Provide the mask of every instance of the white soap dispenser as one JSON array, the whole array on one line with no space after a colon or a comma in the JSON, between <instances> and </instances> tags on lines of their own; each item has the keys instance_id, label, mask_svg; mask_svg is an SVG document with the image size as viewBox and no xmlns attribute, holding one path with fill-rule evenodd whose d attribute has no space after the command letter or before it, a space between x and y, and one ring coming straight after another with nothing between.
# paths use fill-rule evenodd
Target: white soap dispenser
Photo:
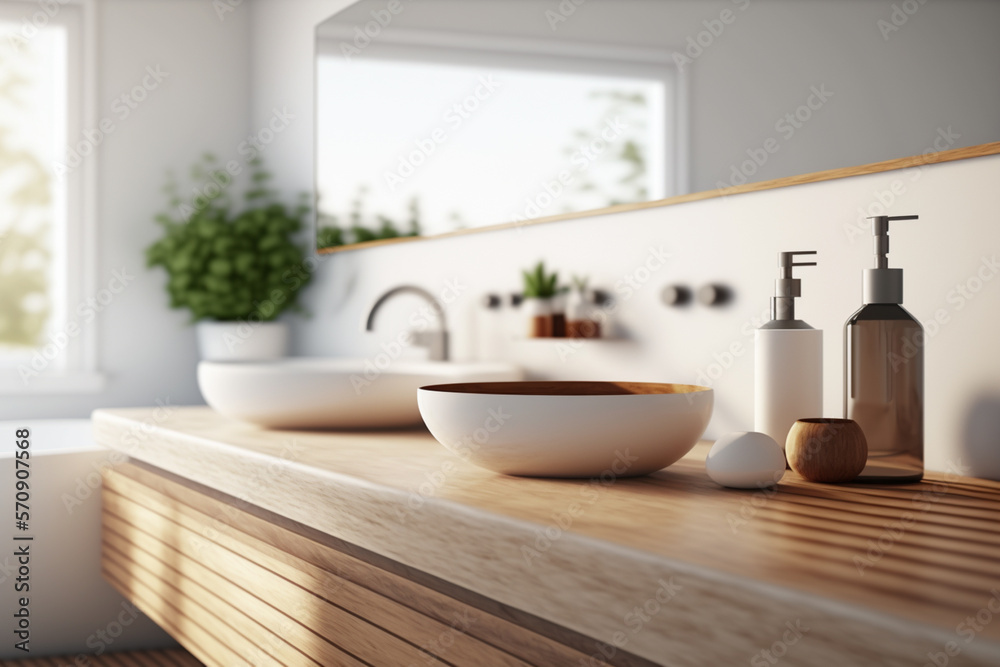
<instances>
[{"instance_id":1,"label":"white soap dispenser","mask_svg":"<svg viewBox=\"0 0 1000 667\"><path fill-rule=\"evenodd\" d=\"M801 296L801 280L793 278L793 266L816 266L815 262L795 262L796 255L816 255L815 251L793 252L782 252L778 254L779 277L775 282L775 293L771 300L771 320L755 332L755 431L767 434L784 447L789 430L798 419L819 417L823 415L822 377L823 333L795 317L794 298Z\"/></svg>"}]
</instances>

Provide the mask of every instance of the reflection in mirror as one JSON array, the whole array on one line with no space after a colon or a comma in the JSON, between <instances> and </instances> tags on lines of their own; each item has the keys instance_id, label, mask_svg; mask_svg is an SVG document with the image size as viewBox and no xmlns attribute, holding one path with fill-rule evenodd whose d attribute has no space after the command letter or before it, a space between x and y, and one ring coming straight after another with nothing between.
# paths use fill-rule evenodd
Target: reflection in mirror
<instances>
[{"instance_id":1,"label":"reflection in mirror","mask_svg":"<svg viewBox=\"0 0 1000 667\"><path fill-rule=\"evenodd\" d=\"M360 0L319 25L316 31L316 177L319 247L333 247L383 239L434 235L665 198L697 191L724 193L751 183L986 143L1000 138L1000 86L995 85L1000 52L994 26L1000 25L1000 4L970 0L906 5L917 9L902 19L883 3L807 0L587 0Z\"/></svg>"},{"instance_id":2,"label":"reflection in mirror","mask_svg":"<svg viewBox=\"0 0 1000 667\"><path fill-rule=\"evenodd\" d=\"M357 38L351 12L323 23L317 31L317 178L319 247L407 236L429 235L667 197L686 189L684 166L677 138L683 133L677 108L682 86L669 52L539 40L411 30L388 31L367 43Z\"/></svg>"}]
</instances>

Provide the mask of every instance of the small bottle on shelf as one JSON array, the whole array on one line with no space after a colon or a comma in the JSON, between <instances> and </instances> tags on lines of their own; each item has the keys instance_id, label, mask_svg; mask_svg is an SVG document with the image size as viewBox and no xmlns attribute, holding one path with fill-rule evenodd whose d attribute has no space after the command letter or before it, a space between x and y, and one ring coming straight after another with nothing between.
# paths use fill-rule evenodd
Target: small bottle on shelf
<instances>
[{"instance_id":1,"label":"small bottle on shelf","mask_svg":"<svg viewBox=\"0 0 1000 667\"><path fill-rule=\"evenodd\" d=\"M587 279L574 276L572 282L572 286L567 297L566 308L566 336L570 338L600 338L601 334L600 322L595 318L592 303L587 288Z\"/></svg>"}]
</instances>

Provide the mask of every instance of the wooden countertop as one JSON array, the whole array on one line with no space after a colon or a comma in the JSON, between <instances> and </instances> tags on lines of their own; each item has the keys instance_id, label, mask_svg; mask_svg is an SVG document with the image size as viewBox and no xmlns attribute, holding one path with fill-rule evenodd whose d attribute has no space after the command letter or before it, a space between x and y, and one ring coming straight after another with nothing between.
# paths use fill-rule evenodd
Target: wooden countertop
<instances>
[{"instance_id":1,"label":"wooden countertop","mask_svg":"<svg viewBox=\"0 0 1000 667\"><path fill-rule=\"evenodd\" d=\"M892 487L816 485L788 473L775 491L739 491L718 488L704 473L705 442L676 464L649 477L580 481L504 477L466 464L439 445L426 431L362 432L270 431L226 419L207 408L162 408L95 411L95 436L102 445L595 638L595 656L619 647L655 661L681 665L715 664L784 658L794 665L863 664L923 665L939 653L953 665L1000 665L1000 483L933 472L920 484Z\"/></svg>"}]
</instances>

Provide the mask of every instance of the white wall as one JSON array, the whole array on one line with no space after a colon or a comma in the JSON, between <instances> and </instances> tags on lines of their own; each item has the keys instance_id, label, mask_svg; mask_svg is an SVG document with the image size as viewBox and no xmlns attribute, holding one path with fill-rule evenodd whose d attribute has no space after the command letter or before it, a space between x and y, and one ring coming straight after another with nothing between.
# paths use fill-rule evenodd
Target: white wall
<instances>
[{"instance_id":1,"label":"white wall","mask_svg":"<svg viewBox=\"0 0 1000 667\"><path fill-rule=\"evenodd\" d=\"M164 207L163 185L168 167L183 173L206 149L223 156L234 154L249 125L249 9L242 7L219 18L211 3L203 0L100 0L97 4L98 74L97 117L117 120L117 130L102 141L97 150L99 190L97 194L98 240L97 289L105 287L116 269L135 278L94 321L99 333L99 369L108 376L105 389L99 393L49 396L4 396L0 402L0 419L23 419L35 417L84 417L97 407L152 405L158 400L176 405L202 402L194 378L196 355L193 330L186 326L187 314L167 309L164 272L146 270L143 250L160 235L152 216ZM141 82L149 65L170 74L123 121L111 110L114 100Z\"/></svg>"},{"instance_id":2,"label":"white wall","mask_svg":"<svg viewBox=\"0 0 1000 667\"><path fill-rule=\"evenodd\" d=\"M297 351L309 355L373 355L398 333L414 303L400 301L373 336L361 333L359 323L371 301L389 286L412 281L436 292L453 280L467 287L448 313L459 357L481 356L481 342L494 329L477 304L482 293L517 290L519 269L542 257L565 274L590 273L595 284L612 288L644 263L652 246L671 252L671 260L620 306L616 329L626 340L590 343L566 356L554 341L493 342L537 377L694 381L715 364L726 367L712 383L717 390L717 409L709 435L752 426L752 325L768 305L776 251L813 248L821 252L819 268L805 271L801 316L826 330L826 413L841 414L841 326L860 304L860 271L871 260L868 238L846 233L887 190L903 188L888 212L921 214L922 220L894 231L892 263L907 268L907 307L923 321L943 307L953 317L928 346L927 458L929 467L941 469L961 454L960 445L1000 439L994 419L1000 394L1000 360L993 348L1000 281L991 282L960 310L949 298L956 283L969 279L999 246L997 182L999 158L914 171L896 172L784 190L639 212L337 254L323 260L307 300L315 315L296 328ZM814 122L780 153L783 168L811 171L816 159L840 161L843 151L870 150L871 160L922 152L956 112L985 104L993 115L963 114L970 126L952 128L963 135L957 145L1000 139L996 50L980 54L984 31L998 24L995 5L972 3L925 4L879 56L873 51L881 38L874 23L891 5L855 2L817 3L761 2L759 20L780 32L780 18L806 4L820 14L800 35L802 59L768 64L764 44L741 44L736 33L696 63L729 74L703 114L694 113L695 182L710 188L747 149L772 132L776 112L801 103L796 95L774 100L768 88L746 84L740 68L771 71L773 81L791 75L810 82L821 67L831 88L864 105ZM253 5L253 123L263 125L273 105L301 108L304 120L276 141L268 156L288 191L309 189L312 177L311 92L313 27L346 3L257 0ZM696 286L720 280L736 287L736 300L726 308L667 309L657 300L661 286L675 281ZM915 126L869 136L857 130L865 117L897 118L894 104L930 109ZM827 36L826 27L867 35L868 46ZM850 92L859 72L875 70L878 82ZM689 21L681 28L668 22L661 27L681 35L701 28ZM952 61L969 68L963 78L946 74ZM920 66L897 76L904 61L915 58ZM696 3L708 18L715 4ZM740 352L729 361L726 354L735 344ZM713 129L697 127L702 114ZM927 77L939 82L934 89L923 85Z\"/></svg>"}]
</instances>

